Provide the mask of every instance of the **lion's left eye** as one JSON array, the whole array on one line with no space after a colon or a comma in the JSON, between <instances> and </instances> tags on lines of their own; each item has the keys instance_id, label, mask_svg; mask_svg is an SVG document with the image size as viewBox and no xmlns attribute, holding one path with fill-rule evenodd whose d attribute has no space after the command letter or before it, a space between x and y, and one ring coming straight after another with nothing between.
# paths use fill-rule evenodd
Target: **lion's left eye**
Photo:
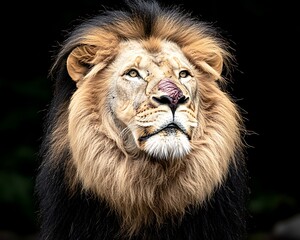
<instances>
[{"instance_id":1,"label":"lion's left eye","mask_svg":"<svg viewBox=\"0 0 300 240\"><path fill-rule=\"evenodd\" d=\"M138 71L134 69L131 69L125 74L133 78L138 77L140 77L140 75Z\"/></svg>"},{"instance_id":2,"label":"lion's left eye","mask_svg":"<svg viewBox=\"0 0 300 240\"><path fill-rule=\"evenodd\" d=\"M183 70L179 72L179 77L181 78L185 78L191 75L189 72L190 71L184 70Z\"/></svg>"}]
</instances>

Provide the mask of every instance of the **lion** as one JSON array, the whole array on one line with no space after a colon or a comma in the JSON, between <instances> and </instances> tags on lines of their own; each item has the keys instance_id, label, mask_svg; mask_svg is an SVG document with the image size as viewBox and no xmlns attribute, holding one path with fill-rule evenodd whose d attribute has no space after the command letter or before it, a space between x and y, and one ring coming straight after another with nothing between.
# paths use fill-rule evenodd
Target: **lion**
<instances>
[{"instance_id":1,"label":"lion","mask_svg":"<svg viewBox=\"0 0 300 240\"><path fill-rule=\"evenodd\" d=\"M245 128L241 111L234 98L225 88L230 79L230 73L236 61L228 43L210 24L196 19L178 7L165 7L154 1L127 1L127 9L105 11L80 23L69 34L56 55L50 72L55 81L53 97L45 123L45 134L40 153L42 160L36 182L36 191L39 203L40 239L46 240L161 239L232 239L243 240L247 233L247 212L246 203L248 191L244 136Z\"/></svg>"}]
</instances>

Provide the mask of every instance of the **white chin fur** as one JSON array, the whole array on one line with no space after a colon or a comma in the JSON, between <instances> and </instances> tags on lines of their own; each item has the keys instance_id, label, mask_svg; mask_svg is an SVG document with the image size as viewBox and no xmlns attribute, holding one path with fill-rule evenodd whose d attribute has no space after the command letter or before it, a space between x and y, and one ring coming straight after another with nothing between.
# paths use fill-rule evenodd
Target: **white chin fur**
<instances>
[{"instance_id":1,"label":"white chin fur","mask_svg":"<svg viewBox=\"0 0 300 240\"><path fill-rule=\"evenodd\" d=\"M172 135L164 136L159 135L161 134L156 134L147 139L145 143L145 150L148 154L160 159L173 159L180 158L186 156L190 151L190 147L191 149L190 143L188 139L184 134L180 134L176 136Z\"/></svg>"}]
</instances>

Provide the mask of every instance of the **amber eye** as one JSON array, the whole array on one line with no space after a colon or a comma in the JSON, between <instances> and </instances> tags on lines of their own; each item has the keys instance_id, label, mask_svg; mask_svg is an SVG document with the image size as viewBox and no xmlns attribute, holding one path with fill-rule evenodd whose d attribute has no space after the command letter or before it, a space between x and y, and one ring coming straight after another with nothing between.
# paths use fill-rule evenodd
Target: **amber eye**
<instances>
[{"instance_id":1,"label":"amber eye","mask_svg":"<svg viewBox=\"0 0 300 240\"><path fill-rule=\"evenodd\" d=\"M187 70L183 70L179 72L179 77L181 78L185 78L191 75L190 74Z\"/></svg>"},{"instance_id":2,"label":"amber eye","mask_svg":"<svg viewBox=\"0 0 300 240\"><path fill-rule=\"evenodd\" d=\"M137 70L133 69L131 69L125 74L133 78L138 77L140 76Z\"/></svg>"}]
</instances>

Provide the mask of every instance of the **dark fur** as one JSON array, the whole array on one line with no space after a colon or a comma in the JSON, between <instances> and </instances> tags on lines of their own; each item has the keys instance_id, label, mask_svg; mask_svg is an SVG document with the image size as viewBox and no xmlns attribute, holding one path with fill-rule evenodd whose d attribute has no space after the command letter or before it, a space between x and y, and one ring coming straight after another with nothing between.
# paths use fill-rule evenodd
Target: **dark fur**
<instances>
[{"instance_id":1,"label":"dark fur","mask_svg":"<svg viewBox=\"0 0 300 240\"><path fill-rule=\"evenodd\" d=\"M75 194L69 192L64 177L65 168L62 162L59 166L46 165L43 166L37 179L37 185L38 193L41 199L40 211L42 223L40 235L39 239L48 240L68 239L73 240L99 240L126 239L126 237L118 236L119 227L119 223L116 215L107 208L104 202L100 202L87 192L82 192L79 188ZM245 208L245 194L247 194L245 178L247 174L243 166L239 166L237 170L232 167L227 180L214 195L206 205L201 208L191 208L188 214L185 215L181 223L168 221L161 229L154 229L150 227L144 229L139 235L132 239L175 240L194 240L198 239L205 240L239 240L246 239L247 230L246 225L247 210Z\"/></svg>"},{"instance_id":2,"label":"dark fur","mask_svg":"<svg viewBox=\"0 0 300 240\"><path fill-rule=\"evenodd\" d=\"M119 236L120 224L117 217L114 212L108 209L107 205L88 192L82 190L80 186L76 186L75 189L70 190L68 183L66 174L71 169L66 169L70 160L70 153L66 150L54 159L50 159L49 136L64 104L69 102L72 94L76 88L75 83L71 80L66 71L65 67L56 70L56 78L54 95L47 118L45 125L45 137L41 149L41 156L44 158L36 180L36 193L38 198L39 208L39 221L41 225L39 240L99 240L128 239L120 234ZM187 240L199 239L206 240L239 240L246 239L247 233L247 214L246 203L248 194L247 181L247 173L242 154L240 152L236 166L231 166L229 174L226 180L203 207L191 207L181 221L169 220L159 228L149 226L143 229L138 235L131 239L176 240L174 239ZM152 12L144 6L143 12ZM115 14L121 14L119 11ZM63 63L60 66L66 65Z\"/></svg>"}]
</instances>

